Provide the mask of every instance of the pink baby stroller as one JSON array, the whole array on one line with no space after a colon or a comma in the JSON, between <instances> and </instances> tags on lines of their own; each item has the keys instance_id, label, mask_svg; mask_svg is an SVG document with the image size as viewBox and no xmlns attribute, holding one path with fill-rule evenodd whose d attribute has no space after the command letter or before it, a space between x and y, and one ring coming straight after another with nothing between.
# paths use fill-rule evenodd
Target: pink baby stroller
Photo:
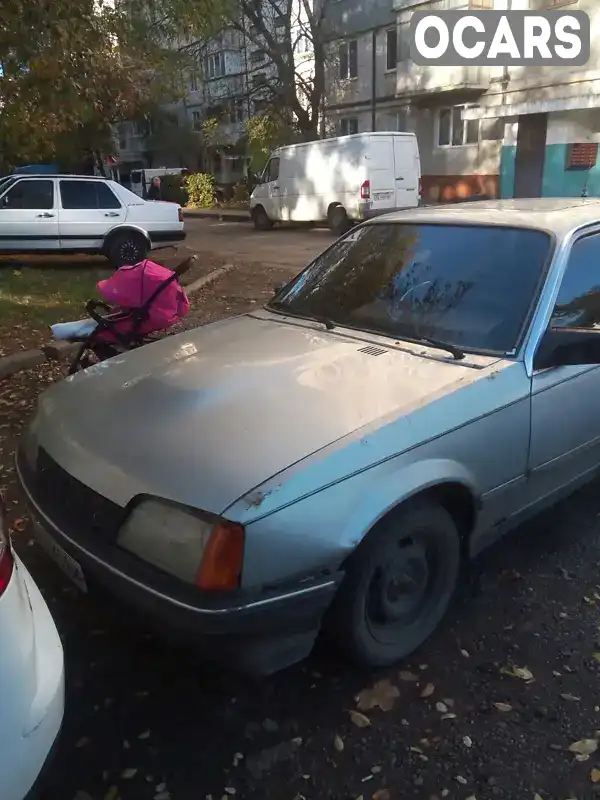
<instances>
[{"instance_id":1,"label":"pink baby stroller","mask_svg":"<svg viewBox=\"0 0 600 800\"><path fill-rule=\"evenodd\" d=\"M98 283L97 288L105 301L91 300L85 304L90 318L76 323L62 323L51 327L56 338L82 343L69 369L69 375L124 351L133 349L153 341L152 335L165 331L182 319L189 312L190 304L183 287L178 282L179 277L188 270L196 256L190 256L172 270L147 259L132 266L123 266L109 278Z\"/></svg>"}]
</instances>

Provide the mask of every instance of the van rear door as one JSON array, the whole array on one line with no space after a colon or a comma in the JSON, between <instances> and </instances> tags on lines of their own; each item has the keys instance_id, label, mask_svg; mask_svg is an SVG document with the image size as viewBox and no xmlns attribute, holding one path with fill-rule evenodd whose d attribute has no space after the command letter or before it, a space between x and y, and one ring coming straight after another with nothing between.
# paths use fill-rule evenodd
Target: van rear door
<instances>
[{"instance_id":1,"label":"van rear door","mask_svg":"<svg viewBox=\"0 0 600 800\"><path fill-rule=\"evenodd\" d=\"M395 187L395 208L409 208L419 206L419 162L416 139L411 136L395 136L393 140Z\"/></svg>"},{"instance_id":2,"label":"van rear door","mask_svg":"<svg viewBox=\"0 0 600 800\"><path fill-rule=\"evenodd\" d=\"M395 194L394 169L394 155L391 137L374 136L367 139L365 146L365 158L369 185L368 189L370 194L370 210L375 213L394 208Z\"/></svg>"}]
</instances>

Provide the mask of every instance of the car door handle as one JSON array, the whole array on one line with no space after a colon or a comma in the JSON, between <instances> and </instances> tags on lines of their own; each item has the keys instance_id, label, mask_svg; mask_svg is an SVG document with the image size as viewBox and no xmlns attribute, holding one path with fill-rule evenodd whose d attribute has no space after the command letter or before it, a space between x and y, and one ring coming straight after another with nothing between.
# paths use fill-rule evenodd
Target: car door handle
<instances>
[{"instance_id":1,"label":"car door handle","mask_svg":"<svg viewBox=\"0 0 600 800\"><path fill-rule=\"evenodd\" d=\"M275 185L271 188L274 190L278 190L281 188L277 185Z\"/></svg>"},{"instance_id":2,"label":"car door handle","mask_svg":"<svg viewBox=\"0 0 600 800\"><path fill-rule=\"evenodd\" d=\"M53 218L55 215L53 213L43 212L45 213L38 214L37 217L40 218Z\"/></svg>"},{"instance_id":3,"label":"car door handle","mask_svg":"<svg viewBox=\"0 0 600 800\"><path fill-rule=\"evenodd\" d=\"M116 217L120 216L118 212L108 212L103 216L108 217Z\"/></svg>"},{"instance_id":4,"label":"car door handle","mask_svg":"<svg viewBox=\"0 0 600 800\"><path fill-rule=\"evenodd\" d=\"M396 180L398 181L402 181L405 179L402 176L401 177L397 177Z\"/></svg>"}]
</instances>

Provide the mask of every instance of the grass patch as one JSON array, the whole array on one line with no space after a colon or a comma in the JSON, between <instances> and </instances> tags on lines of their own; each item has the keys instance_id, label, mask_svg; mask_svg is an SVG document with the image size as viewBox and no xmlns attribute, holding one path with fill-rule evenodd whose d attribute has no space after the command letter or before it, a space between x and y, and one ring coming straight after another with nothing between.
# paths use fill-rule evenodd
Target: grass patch
<instances>
[{"instance_id":1,"label":"grass patch","mask_svg":"<svg viewBox=\"0 0 600 800\"><path fill-rule=\"evenodd\" d=\"M74 267L25 266L17 268L7 264L0 264L0 356L22 349L38 346L50 338L49 326L57 322L86 318L85 304L87 300L97 295L96 288L97 282L113 273L110 269L89 265Z\"/></svg>"}]
</instances>

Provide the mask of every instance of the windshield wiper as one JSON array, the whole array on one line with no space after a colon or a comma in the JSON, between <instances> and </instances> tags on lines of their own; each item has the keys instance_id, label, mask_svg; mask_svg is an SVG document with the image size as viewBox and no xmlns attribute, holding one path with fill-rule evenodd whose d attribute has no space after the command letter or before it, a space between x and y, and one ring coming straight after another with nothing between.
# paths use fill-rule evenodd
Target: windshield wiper
<instances>
[{"instance_id":1,"label":"windshield wiper","mask_svg":"<svg viewBox=\"0 0 600 800\"><path fill-rule=\"evenodd\" d=\"M290 311L287 305L280 301L271 301L267 307L276 309L290 316L313 321L323 324L327 330L332 330L336 327L336 323L327 317L311 315L303 315Z\"/></svg>"},{"instance_id":2,"label":"windshield wiper","mask_svg":"<svg viewBox=\"0 0 600 800\"><path fill-rule=\"evenodd\" d=\"M417 337L417 341L429 344L433 347L444 350L451 354L455 360L461 360L465 358L465 353L455 346L449 343L434 338L426 337Z\"/></svg>"}]
</instances>

